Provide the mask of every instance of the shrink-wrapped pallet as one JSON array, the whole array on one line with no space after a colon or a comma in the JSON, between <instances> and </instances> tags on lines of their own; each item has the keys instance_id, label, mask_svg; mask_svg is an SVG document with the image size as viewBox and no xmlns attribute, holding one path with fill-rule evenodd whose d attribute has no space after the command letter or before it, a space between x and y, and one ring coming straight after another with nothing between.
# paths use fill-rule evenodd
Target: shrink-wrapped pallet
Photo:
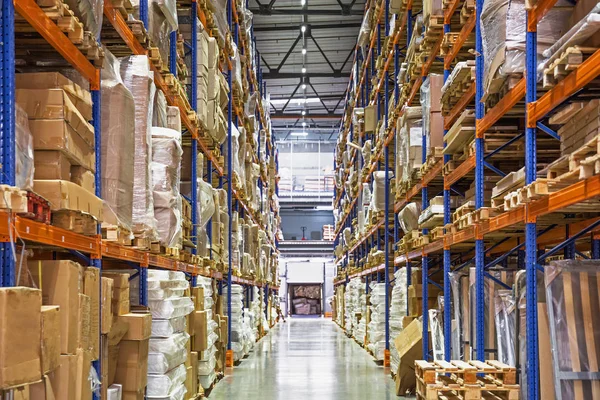
<instances>
[{"instance_id":1,"label":"shrink-wrapped pallet","mask_svg":"<svg viewBox=\"0 0 600 400\"><path fill-rule=\"evenodd\" d=\"M152 188L154 207L154 214L157 221L157 231L161 245L168 247L180 247L182 239L181 222L181 212L182 206L180 192L179 194L181 157L183 153L181 146L181 133L172 129L152 127Z\"/></svg>"},{"instance_id":2,"label":"shrink-wrapped pallet","mask_svg":"<svg viewBox=\"0 0 600 400\"><path fill-rule=\"evenodd\" d=\"M407 268L399 268L394 274L394 284L391 297L390 306L389 328L390 342L393 343L403 328L404 319L407 315L408 308L407 279ZM397 371L400 360L398 352L395 346L390 346L390 353L391 371Z\"/></svg>"},{"instance_id":3,"label":"shrink-wrapped pallet","mask_svg":"<svg viewBox=\"0 0 600 400\"><path fill-rule=\"evenodd\" d=\"M168 66L170 51L170 34L178 29L178 21L176 0L149 0L147 5L148 9L148 34L153 45L158 47L163 64Z\"/></svg>"},{"instance_id":4,"label":"shrink-wrapped pallet","mask_svg":"<svg viewBox=\"0 0 600 400\"><path fill-rule=\"evenodd\" d=\"M101 32L103 17L104 1L112 1L110 0L62 0L71 10L74 14L84 26L84 29L91 32L94 37L99 40Z\"/></svg>"},{"instance_id":5,"label":"shrink-wrapped pallet","mask_svg":"<svg viewBox=\"0 0 600 400\"><path fill-rule=\"evenodd\" d=\"M104 202L104 217L106 223L121 226L130 231L132 226L135 144L135 103L132 93L125 85L119 71L120 67L119 61L106 49L103 67L101 71L101 93L102 99L101 106L101 178L102 198Z\"/></svg>"},{"instance_id":6,"label":"shrink-wrapped pallet","mask_svg":"<svg viewBox=\"0 0 600 400\"><path fill-rule=\"evenodd\" d=\"M132 231L136 234L143 237L152 238L156 237L156 222L154 216L154 205L151 187L152 182L151 173L152 150L151 141L151 131L152 109L155 87L153 81L153 75L149 68L149 61L147 56L139 56L135 55L122 59L120 72L124 83L133 96L135 108L134 157L134 165L132 225Z\"/></svg>"},{"instance_id":7,"label":"shrink-wrapped pallet","mask_svg":"<svg viewBox=\"0 0 600 400\"><path fill-rule=\"evenodd\" d=\"M33 138L29 128L29 123L27 113L17 104L15 104L15 185L20 188L26 190L31 190L33 186L34 172Z\"/></svg>"},{"instance_id":8,"label":"shrink-wrapped pallet","mask_svg":"<svg viewBox=\"0 0 600 400\"><path fill-rule=\"evenodd\" d=\"M368 335L369 341L368 348L377 360L383 360L385 345L385 331L386 297L388 294L385 283L381 283L371 282L369 296L370 304L370 320L368 324Z\"/></svg>"}]
</instances>

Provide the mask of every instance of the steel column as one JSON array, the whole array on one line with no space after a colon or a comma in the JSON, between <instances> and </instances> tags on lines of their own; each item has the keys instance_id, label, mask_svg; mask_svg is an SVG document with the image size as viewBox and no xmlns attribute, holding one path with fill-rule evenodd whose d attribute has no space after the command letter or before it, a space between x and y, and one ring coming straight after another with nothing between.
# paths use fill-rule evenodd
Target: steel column
<instances>
[{"instance_id":1,"label":"steel column","mask_svg":"<svg viewBox=\"0 0 600 400\"><path fill-rule=\"evenodd\" d=\"M197 228L199 223L198 219L197 206L198 201L197 190L198 183L197 168L198 144L196 139L192 139L191 179L191 205L192 239L195 246L192 250L192 254L197 254L198 241ZM190 13L191 23L191 40L192 44L191 53L191 97L190 102L193 110L198 111L197 102L197 45L198 24L197 15L197 2L192 0Z\"/></svg>"}]
</instances>

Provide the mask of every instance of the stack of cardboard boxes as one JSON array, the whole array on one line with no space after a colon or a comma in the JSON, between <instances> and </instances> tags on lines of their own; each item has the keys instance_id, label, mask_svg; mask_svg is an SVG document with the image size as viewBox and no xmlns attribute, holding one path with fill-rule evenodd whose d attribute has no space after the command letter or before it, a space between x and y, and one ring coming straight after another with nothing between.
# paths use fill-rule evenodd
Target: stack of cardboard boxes
<instances>
[{"instance_id":1,"label":"stack of cardboard boxes","mask_svg":"<svg viewBox=\"0 0 600 400\"><path fill-rule=\"evenodd\" d=\"M207 109L206 122L206 128L209 134L214 140L219 145L224 143L227 133L227 121L222 110L228 103L228 86L224 77L220 70L219 59L219 48L217 42L214 38L207 39L207 57L208 63L207 67L206 92L207 95L206 100Z\"/></svg>"},{"instance_id":2,"label":"stack of cardboard boxes","mask_svg":"<svg viewBox=\"0 0 600 400\"><path fill-rule=\"evenodd\" d=\"M95 143L94 128L89 122L92 118L92 104L90 92L58 73L29 73L16 75L16 103L28 116L29 128L33 137L35 171L34 191L50 201L52 210L72 210L85 213L97 220L102 221L103 209L102 201L95 196ZM74 219L70 218L63 227L75 230ZM95 229L80 231L85 234L95 234Z\"/></svg>"}]
</instances>

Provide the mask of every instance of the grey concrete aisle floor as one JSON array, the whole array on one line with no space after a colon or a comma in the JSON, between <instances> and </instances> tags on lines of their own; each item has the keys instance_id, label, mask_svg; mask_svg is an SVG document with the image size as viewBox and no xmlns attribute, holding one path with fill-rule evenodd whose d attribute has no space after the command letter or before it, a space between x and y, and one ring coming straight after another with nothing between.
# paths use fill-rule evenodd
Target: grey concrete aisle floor
<instances>
[{"instance_id":1,"label":"grey concrete aisle floor","mask_svg":"<svg viewBox=\"0 0 600 400\"><path fill-rule=\"evenodd\" d=\"M289 318L286 323L280 323L265 337L258 343L248 357L227 376L216 385L209 397L210 400L229 399L259 400L337 400L398 399L394 394L395 385L389 374L382 366L377 365L369 354L352 340L346 337L341 329L329 319L313 318L309 319Z\"/></svg>"}]
</instances>

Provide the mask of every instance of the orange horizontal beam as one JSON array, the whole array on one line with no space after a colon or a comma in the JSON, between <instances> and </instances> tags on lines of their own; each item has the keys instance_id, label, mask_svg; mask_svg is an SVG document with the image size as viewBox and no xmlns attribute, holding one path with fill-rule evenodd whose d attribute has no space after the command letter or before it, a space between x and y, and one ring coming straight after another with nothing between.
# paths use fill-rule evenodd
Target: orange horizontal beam
<instances>
[{"instance_id":1,"label":"orange horizontal beam","mask_svg":"<svg viewBox=\"0 0 600 400\"><path fill-rule=\"evenodd\" d=\"M55 50L61 54L63 58L77 70L86 79L90 82L90 89L95 90L100 90L100 73L87 58L69 39L60 29L43 11L34 0L13 0L15 11L19 13Z\"/></svg>"},{"instance_id":2,"label":"orange horizontal beam","mask_svg":"<svg viewBox=\"0 0 600 400\"><path fill-rule=\"evenodd\" d=\"M600 73L600 50L597 50L573 71L535 102L528 104L527 111L527 127L536 127L537 122L556 107L598 76Z\"/></svg>"},{"instance_id":3,"label":"orange horizontal beam","mask_svg":"<svg viewBox=\"0 0 600 400\"><path fill-rule=\"evenodd\" d=\"M536 218L554 212L560 211L565 208L594 198L600 195L600 174L576 183L542 198L532 202L527 205L529 218Z\"/></svg>"},{"instance_id":4,"label":"orange horizontal beam","mask_svg":"<svg viewBox=\"0 0 600 400\"><path fill-rule=\"evenodd\" d=\"M451 185L458 181L475 168L475 155L472 155L464 161L444 178L444 189L449 190Z\"/></svg>"},{"instance_id":5,"label":"orange horizontal beam","mask_svg":"<svg viewBox=\"0 0 600 400\"><path fill-rule=\"evenodd\" d=\"M480 137L502 117L516 105L525 95L526 83L523 77L493 108L487 111L485 116L481 119L476 121L476 128L477 136Z\"/></svg>"},{"instance_id":6,"label":"orange horizontal beam","mask_svg":"<svg viewBox=\"0 0 600 400\"><path fill-rule=\"evenodd\" d=\"M456 120L461 114L467 106L475 97L476 89L476 85L474 81L473 83L460 99L450 111L448 115L444 117L444 129L449 130L453 124Z\"/></svg>"},{"instance_id":7,"label":"orange horizontal beam","mask_svg":"<svg viewBox=\"0 0 600 400\"><path fill-rule=\"evenodd\" d=\"M532 32L537 32L537 25L550 9L553 7L557 0L538 0L533 7L533 8L527 11L527 31Z\"/></svg>"},{"instance_id":8,"label":"orange horizontal beam","mask_svg":"<svg viewBox=\"0 0 600 400\"><path fill-rule=\"evenodd\" d=\"M145 55L147 54L146 50L135 37L120 12L112 6L111 1L104 1L104 15L124 42L135 55Z\"/></svg>"},{"instance_id":9,"label":"orange horizontal beam","mask_svg":"<svg viewBox=\"0 0 600 400\"><path fill-rule=\"evenodd\" d=\"M452 63L457 56L461 50L463 45L473 30L475 26L476 17L476 13L473 12L463 26L459 33L459 37L457 41L453 44L451 49L449 53L445 56L444 61L444 68L450 70Z\"/></svg>"},{"instance_id":10,"label":"orange horizontal beam","mask_svg":"<svg viewBox=\"0 0 600 400\"><path fill-rule=\"evenodd\" d=\"M457 9L460 2L460 0L451 0L446 9L444 12L444 24L450 24L453 16Z\"/></svg>"},{"instance_id":11,"label":"orange horizontal beam","mask_svg":"<svg viewBox=\"0 0 600 400\"><path fill-rule=\"evenodd\" d=\"M128 246L122 246L115 243L114 242L102 241L102 255L107 257L116 259L124 261L128 261L139 264L146 267L149 265L149 261L148 252L136 249L132 247Z\"/></svg>"}]
</instances>

